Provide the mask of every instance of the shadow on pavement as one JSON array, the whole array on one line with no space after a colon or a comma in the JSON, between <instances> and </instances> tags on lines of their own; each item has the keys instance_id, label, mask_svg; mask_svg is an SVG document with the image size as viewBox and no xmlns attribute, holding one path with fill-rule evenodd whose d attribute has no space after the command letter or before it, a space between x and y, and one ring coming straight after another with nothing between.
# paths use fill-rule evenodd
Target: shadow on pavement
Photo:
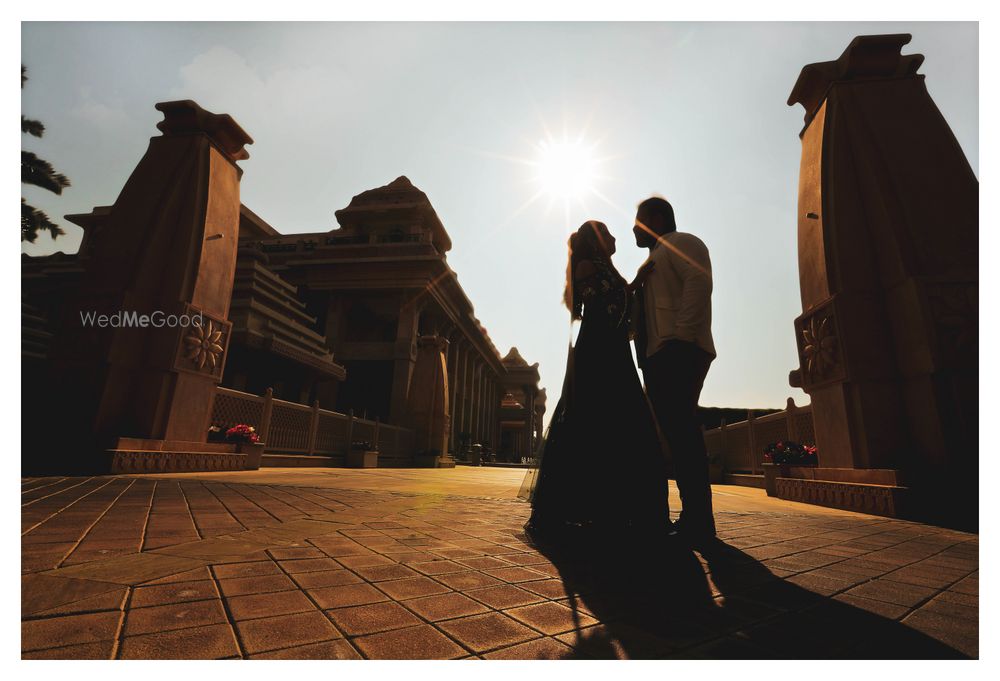
<instances>
[{"instance_id":1,"label":"shadow on pavement","mask_svg":"<svg viewBox=\"0 0 1000 681\"><path fill-rule=\"evenodd\" d=\"M582 615L591 615L602 623L561 639L574 647L569 657L593 659L654 659L675 658L720 659L948 659L968 657L956 649L900 623L813 592L778 577L745 553L716 539L694 551L675 536L652 541L649 536L564 537L557 542L528 535L528 539L557 567L578 624Z\"/></svg>"}]
</instances>

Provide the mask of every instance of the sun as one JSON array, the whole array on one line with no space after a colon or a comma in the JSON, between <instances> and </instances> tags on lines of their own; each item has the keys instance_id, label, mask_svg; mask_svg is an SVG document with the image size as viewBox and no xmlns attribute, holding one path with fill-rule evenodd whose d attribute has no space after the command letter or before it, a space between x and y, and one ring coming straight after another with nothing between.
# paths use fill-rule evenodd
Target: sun
<instances>
[{"instance_id":1,"label":"sun","mask_svg":"<svg viewBox=\"0 0 1000 681\"><path fill-rule=\"evenodd\" d=\"M525 155L514 155L482 150L472 150L481 155L513 163L531 170L521 177L524 184L533 186L533 191L509 216L496 224L504 225L515 219L530 207L540 202L544 205L544 218L548 220L553 209L561 209L565 229L570 230L582 220L594 217L593 206L603 204L629 219L629 211L621 209L605 192L605 183L617 181L609 171L609 164L622 158L621 154L608 154L604 152L606 136L595 139L587 134L590 124L579 130L571 131L564 126L561 135L554 135L551 128L540 118L542 135L533 143L529 137L522 138L523 146L518 145Z\"/></svg>"},{"instance_id":2,"label":"sun","mask_svg":"<svg viewBox=\"0 0 1000 681\"><path fill-rule=\"evenodd\" d=\"M536 159L530 164L536 168L535 180L538 184L540 190L551 198L567 201L580 201L594 193L599 175L599 160L596 154L596 145L590 144L581 137L570 139L565 137L561 140L548 138L539 142L536 147Z\"/></svg>"}]
</instances>

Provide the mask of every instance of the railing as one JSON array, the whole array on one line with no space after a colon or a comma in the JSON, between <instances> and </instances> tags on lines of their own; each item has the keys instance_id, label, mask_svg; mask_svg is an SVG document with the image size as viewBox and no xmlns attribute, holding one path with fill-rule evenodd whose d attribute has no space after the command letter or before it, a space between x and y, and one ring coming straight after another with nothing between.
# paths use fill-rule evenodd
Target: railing
<instances>
[{"instance_id":1,"label":"railing","mask_svg":"<svg viewBox=\"0 0 1000 681\"><path fill-rule=\"evenodd\" d=\"M242 423L254 426L264 443L266 453L344 457L354 441L369 441L378 452L381 465L400 465L412 461L413 447L413 430L355 417L352 413L344 414L319 408L317 401L311 407L274 398L270 387L262 397L218 386L212 412L212 424L224 429Z\"/></svg>"},{"instance_id":2,"label":"railing","mask_svg":"<svg viewBox=\"0 0 1000 681\"><path fill-rule=\"evenodd\" d=\"M723 419L721 427L704 431L704 437L710 460L718 460L726 473L762 474L763 448L769 444L780 441L793 441L803 444L815 444L811 404L798 408L790 397L784 411L756 418L749 411L747 421L728 424Z\"/></svg>"}]
</instances>

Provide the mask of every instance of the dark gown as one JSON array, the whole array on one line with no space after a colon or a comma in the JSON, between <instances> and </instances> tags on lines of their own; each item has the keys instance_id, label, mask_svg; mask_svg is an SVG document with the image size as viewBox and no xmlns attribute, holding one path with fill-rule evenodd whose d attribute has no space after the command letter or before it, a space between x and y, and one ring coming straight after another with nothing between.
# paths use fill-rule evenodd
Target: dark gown
<instances>
[{"instance_id":1,"label":"dark gown","mask_svg":"<svg viewBox=\"0 0 1000 681\"><path fill-rule=\"evenodd\" d=\"M662 529L669 527L667 466L653 418L633 361L629 340L629 298L623 279L604 262L595 261L596 273L575 283L583 298L582 322L575 347L570 349L563 389L539 453L539 466L527 474L519 495L532 501L532 515L527 528L542 533L577 527L613 531L631 528Z\"/></svg>"}]
</instances>

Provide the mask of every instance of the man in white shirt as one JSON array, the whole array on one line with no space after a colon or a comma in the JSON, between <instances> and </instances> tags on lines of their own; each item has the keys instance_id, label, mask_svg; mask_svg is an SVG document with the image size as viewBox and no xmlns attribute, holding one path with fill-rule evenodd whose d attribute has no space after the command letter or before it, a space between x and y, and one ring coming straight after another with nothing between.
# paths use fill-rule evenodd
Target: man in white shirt
<instances>
[{"instance_id":1,"label":"man in white shirt","mask_svg":"<svg viewBox=\"0 0 1000 681\"><path fill-rule=\"evenodd\" d=\"M650 249L644 284L637 292L640 320L636 342L636 352L643 375L647 393L658 423L670 449L683 508L678 529L691 541L701 541L715 537L707 454L697 412L698 401L709 366L716 354L711 332L711 265L707 247L695 235L677 232L672 206L665 199L653 197L639 204L633 231L638 247Z\"/></svg>"}]
</instances>

